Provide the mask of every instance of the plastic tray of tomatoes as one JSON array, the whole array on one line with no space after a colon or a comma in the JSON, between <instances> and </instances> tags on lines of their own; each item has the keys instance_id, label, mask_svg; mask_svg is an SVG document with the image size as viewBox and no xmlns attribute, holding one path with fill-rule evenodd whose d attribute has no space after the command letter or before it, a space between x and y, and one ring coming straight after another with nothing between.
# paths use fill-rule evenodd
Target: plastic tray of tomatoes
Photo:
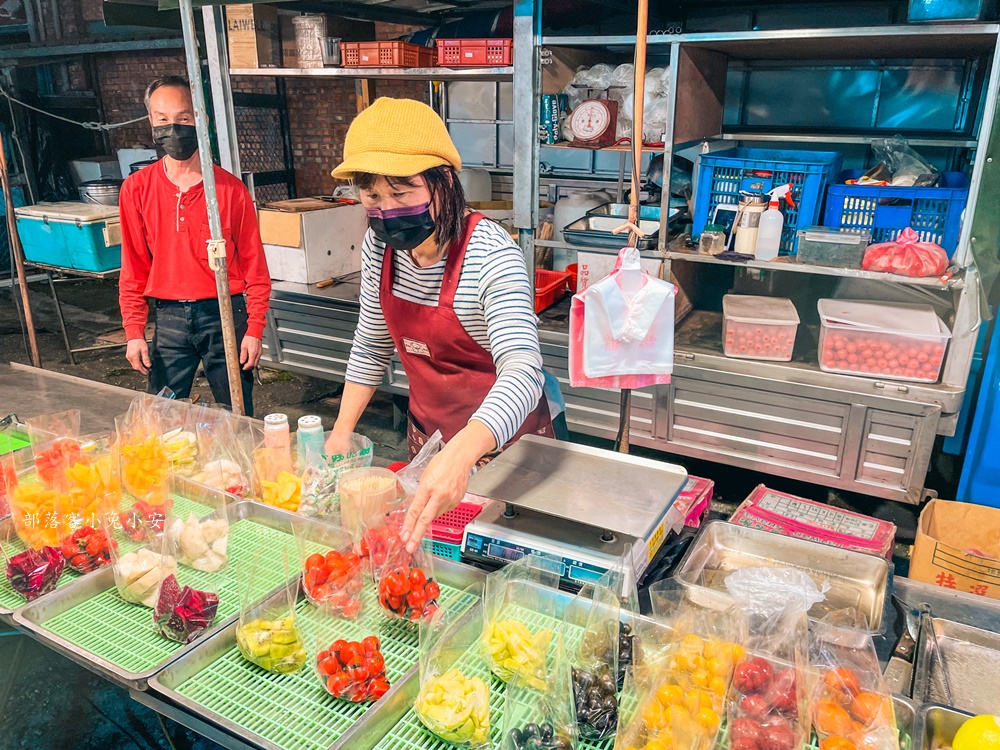
<instances>
[{"instance_id":1,"label":"plastic tray of tomatoes","mask_svg":"<svg viewBox=\"0 0 1000 750\"><path fill-rule=\"evenodd\" d=\"M779 361L791 361L800 317L790 299L748 295L725 295L723 299L723 331L724 353L727 357Z\"/></svg>"},{"instance_id":2,"label":"plastic tray of tomatoes","mask_svg":"<svg viewBox=\"0 0 1000 750\"><path fill-rule=\"evenodd\" d=\"M824 371L908 381L934 383L938 381L950 333L939 319L939 333L922 335L851 328L824 321L821 328L819 343L819 365Z\"/></svg>"}]
</instances>

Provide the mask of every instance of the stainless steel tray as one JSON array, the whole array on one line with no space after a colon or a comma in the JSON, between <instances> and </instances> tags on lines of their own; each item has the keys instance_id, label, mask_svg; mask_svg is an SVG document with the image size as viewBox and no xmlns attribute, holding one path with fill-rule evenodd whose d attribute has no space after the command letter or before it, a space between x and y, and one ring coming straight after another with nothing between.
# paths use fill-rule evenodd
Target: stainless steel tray
<instances>
[{"instance_id":1,"label":"stainless steel tray","mask_svg":"<svg viewBox=\"0 0 1000 750\"><path fill-rule=\"evenodd\" d=\"M937 703L976 715L996 713L1000 700L1000 634L945 619L934 618L933 622L937 638L937 648L940 658L935 658L933 641L929 633L921 632L917 655L917 660L928 665L926 669L917 669L913 696L926 703ZM942 678L946 678L951 695L949 700L944 691Z\"/></svg>"},{"instance_id":2,"label":"stainless steel tray","mask_svg":"<svg viewBox=\"0 0 1000 750\"><path fill-rule=\"evenodd\" d=\"M177 649L159 662L141 670L130 671L107 659L77 645L70 640L52 632L47 625L52 619L116 587L113 570L109 566L78 579L14 611L13 618L15 624L41 642L88 669L124 687L144 690L150 677L169 663L195 650L214 634L238 619L236 614L219 620L198 639ZM251 501L231 502L227 507L227 514L231 525L244 519L291 535L291 522L295 515L271 506ZM217 491L177 477L173 485L174 492L194 501L222 494ZM150 614L150 632L152 632L152 618Z\"/></svg>"},{"instance_id":3,"label":"stainless steel tray","mask_svg":"<svg viewBox=\"0 0 1000 750\"><path fill-rule=\"evenodd\" d=\"M624 223L624 218L617 216L590 214L567 225L563 230L563 236L567 242L578 245L592 247L620 249L627 244L628 237L627 233L613 234L612 230ZM645 233L644 237L639 239L636 246L640 250L651 250L657 247L659 228L659 220L639 219L639 228Z\"/></svg>"},{"instance_id":4,"label":"stainless steel tray","mask_svg":"<svg viewBox=\"0 0 1000 750\"><path fill-rule=\"evenodd\" d=\"M916 729L917 713L916 705L909 699L896 695L892 696L895 717L897 726L900 736L905 735L910 738L910 750L912 750L915 739L914 733ZM901 744L900 750L907 750Z\"/></svg>"},{"instance_id":5,"label":"stainless steel tray","mask_svg":"<svg viewBox=\"0 0 1000 750\"><path fill-rule=\"evenodd\" d=\"M955 735L963 723L968 719L970 715L945 706L930 704L922 705L917 714L917 722L911 750L941 750L945 748L950 748Z\"/></svg>"},{"instance_id":6,"label":"stainless steel tray","mask_svg":"<svg viewBox=\"0 0 1000 750\"><path fill-rule=\"evenodd\" d=\"M199 647L182 654L149 680L149 690L166 698L202 722L208 722L254 747L282 750L281 746L228 719L197 701L179 692L186 683L235 649L237 621L233 620L209 638L199 641ZM399 720L412 705L419 688L419 665L414 663L401 678L396 679L386 696L367 708L359 718L329 746L329 750L336 748L349 748L353 750L366 750L374 746ZM485 572L460 563L434 558L434 575L440 583L461 590L485 580ZM277 678L247 664L247 669L259 672L262 680L272 681ZM284 717L278 711L271 719L280 726ZM173 718L185 724L185 716L172 714ZM477 605L467 616L480 612ZM312 669L308 663L304 669ZM331 703L333 698L325 696Z\"/></svg>"},{"instance_id":7,"label":"stainless steel tray","mask_svg":"<svg viewBox=\"0 0 1000 750\"><path fill-rule=\"evenodd\" d=\"M688 589L691 600L706 606L723 608L733 604L723 581L731 573L742 568L762 566L802 570L820 586L827 582L830 586L825 600L813 606L809 613L811 618L820 619L829 611L854 606L867 617L871 630L876 633L884 632L884 613L890 582L890 567L888 562L883 558L714 520L705 525L683 558L674 576L677 581Z\"/></svg>"},{"instance_id":8,"label":"stainless steel tray","mask_svg":"<svg viewBox=\"0 0 1000 750\"><path fill-rule=\"evenodd\" d=\"M596 207L587 211L586 215L607 216L613 216L623 220L629 216L630 204L626 203L607 203ZM645 220L650 220L659 221L661 214L661 207L658 205L645 205L639 207L639 218ZM671 219L675 212L671 212Z\"/></svg>"}]
</instances>

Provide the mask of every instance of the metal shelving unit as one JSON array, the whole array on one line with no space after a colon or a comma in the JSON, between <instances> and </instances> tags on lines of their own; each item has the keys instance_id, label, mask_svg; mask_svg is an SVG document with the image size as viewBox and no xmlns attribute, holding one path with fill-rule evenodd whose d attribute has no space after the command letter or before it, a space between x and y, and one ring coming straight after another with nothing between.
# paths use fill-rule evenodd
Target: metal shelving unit
<instances>
[{"instance_id":1,"label":"metal shelving unit","mask_svg":"<svg viewBox=\"0 0 1000 750\"><path fill-rule=\"evenodd\" d=\"M962 402L979 323L979 277L971 262L971 231L982 173L991 160L987 153L1000 79L997 24L955 24L652 35L646 40L651 50L668 51L671 76L664 170L669 175L674 152L694 145L721 142L868 145L875 134L788 128L779 133L722 126L729 60L788 62L903 58L983 58L986 62L981 122L972 134L918 134L910 140L914 146L964 149L973 154L971 188L960 245L953 259L962 270L949 279L917 279L781 261L733 264L668 246L668 233L661 228L660 254L667 272L692 274L729 267L799 277L807 285L812 277L852 278L890 290L908 290L950 301L954 334L940 384L927 385L843 376L820 371L813 351L788 364L725 358L720 347L721 315L696 310L676 329L674 382L640 396L653 407L633 418L631 440L646 446L915 504L930 492L922 486L936 436L953 434ZM540 49L573 49L599 62L602 53L610 59L636 42L634 36L579 36L541 35L541 0L523 12L526 22L514 46L523 59L527 49L537 61ZM588 389L571 389L565 371L557 371L565 391L571 428L612 438L617 421L617 394L609 393L603 408ZM527 168L514 181L517 224L527 257L533 257L533 196L538 194L538 180ZM569 349L564 324L555 323L543 332L543 347L552 358ZM524 118L514 136L517 153L527 153L537 124ZM533 94L557 89L542 87L542 68L530 69ZM573 249L572 245L547 241L537 245ZM816 335L803 324L800 336Z\"/></svg>"},{"instance_id":2,"label":"metal shelving unit","mask_svg":"<svg viewBox=\"0 0 1000 750\"><path fill-rule=\"evenodd\" d=\"M631 439L636 444L911 503L929 494L923 485L935 438L955 432L980 320L979 277L971 261L974 242L991 243L998 238L972 235L983 171L1000 155L988 153L1000 82L1000 24L953 24L650 35L650 52L669 67L671 82L664 147L645 149L664 154L664 174L670 174L674 153L691 145L748 142L866 146L876 131L728 128L722 123L729 61L776 61L776 65L872 58L979 59L983 94L976 127L967 132L914 134L912 145L958 150L972 156L971 192L955 263L962 269L950 279L915 279L783 262L742 264L751 272L767 272L803 280L848 278L883 289L930 296L950 306L953 336L940 383L930 385L875 380L822 372L813 352L790 363L726 359L719 344L720 315L697 309L677 327L675 376L671 385L635 392ZM226 102L227 74L435 80L514 80L514 223L529 267L533 267L536 246L577 249L567 242L534 242L541 178L539 173L538 98L541 93L561 90L581 60L622 59L636 37L542 34L541 0L525 0L514 5L514 65L503 69L400 69L228 70L220 12L205 9L213 86ZM303 285L277 284L265 340L265 357L277 366L330 379L342 379L357 316L357 301L346 284L325 295ZM567 315L558 308L543 315L540 337L545 367L562 381L571 430L613 438L619 421L617 392L569 388ZM661 226L659 254L667 271L686 277L700 273L725 274L725 264L668 244L667 226ZM401 368L394 362L382 387L392 393L406 393L407 384ZM228 142L229 160L238 166L234 136ZM807 340L816 333L804 324L800 330Z\"/></svg>"}]
</instances>

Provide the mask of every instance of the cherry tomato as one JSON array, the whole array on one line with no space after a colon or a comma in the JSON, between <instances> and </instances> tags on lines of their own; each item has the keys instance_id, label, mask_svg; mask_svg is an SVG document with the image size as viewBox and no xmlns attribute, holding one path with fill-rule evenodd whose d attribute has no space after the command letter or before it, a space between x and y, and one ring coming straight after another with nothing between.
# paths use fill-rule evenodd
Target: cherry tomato
<instances>
[{"instance_id":1,"label":"cherry tomato","mask_svg":"<svg viewBox=\"0 0 1000 750\"><path fill-rule=\"evenodd\" d=\"M344 645L340 650L337 657L345 664L349 664L355 661L361 660L364 656L363 648L360 643L350 642Z\"/></svg>"},{"instance_id":2,"label":"cherry tomato","mask_svg":"<svg viewBox=\"0 0 1000 750\"><path fill-rule=\"evenodd\" d=\"M340 553L336 550L332 550L327 552L325 556L325 562L327 566L337 565L342 564L342 557Z\"/></svg>"},{"instance_id":3,"label":"cherry tomato","mask_svg":"<svg viewBox=\"0 0 1000 750\"><path fill-rule=\"evenodd\" d=\"M368 689L368 694L370 698L377 700L387 693L390 687L388 680L383 677L372 680Z\"/></svg>"},{"instance_id":4,"label":"cherry tomato","mask_svg":"<svg viewBox=\"0 0 1000 750\"><path fill-rule=\"evenodd\" d=\"M337 674L341 672L341 666L336 657L334 657L329 655L319 663L318 666L320 673L326 676L329 676Z\"/></svg>"},{"instance_id":5,"label":"cherry tomato","mask_svg":"<svg viewBox=\"0 0 1000 750\"><path fill-rule=\"evenodd\" d=\"M364 638L361 642L364 650L365 654L370 656L371 654L380 652L381 646L379 636L371 635Z\"/></svg>"},{"instance_id":6,"label":"cherry tomato","mask_svg":"<svg viewBox=\"0 0 1000 750\"><path fill-rule=\"evenodd\" d=\"M318 568L323 566L325 561L323 556L317 553L309 556L306 561L305 568L308 570Z\"/></svg>"},{"instance_id":7,"label":"cherry tomato","mask_svg":"<svg viewBox=\"0 0 1000 750\"><path fill-rule=\"evenodd\" d=\"M424 589L425 596L428 601L434 601L440 596L440 586L432 579L427 582L427 583Z\"/></svg>"},{"instance_id":8,"label":"cherry tomato","mask_svg":"<svg viewBox=\"0 0 1000 750\"><path fill-rule=\"evenodd\" d=\"M413 568L409 574L409 583L412 590L418 590L423 588L427 580L423 571L418 568Z\"/></svg>"},{"instance_id":9,"label":"cherry tomato","mask_svg":"<svg viewBox=\"0 0 1000 750\"><path fill-rule=\"evenodd\" d=\"M860 683L856 674L850 669L841 667L828 671L824 676L824 683L833 698L839 702L846 704L851 702L861 691Z\"/></svg>"},{"instance_id":10,"label":"cherry tomato","mask_svg":"<svg viewBox=\"0 0 1000 750\"><path fill-rule=\"evenodd\" d=\"M330 652L336 656L340 657L343 650L347 645L347 640L339 639L334 641L330 648Z\"/></svg>"},{"instance_id":11,"label":"cherry tomato","mask_svg":"<svg viewBox=\"0 0 1000 750\"><path fill-rule=\"evenodd\" d=\"M380 653L376 652L367 657L367 663L369 671L372 675L377 675L384 672L385 666L384 658Z\"/></svg>"},{"instance_id":12,"label":"cherry tomato","mask_svg":"<svg viewBox=\"0 0 1000 750\"><path fill-rule=\"evenodd\" d=\"M338 673L330 675L327 681L327 689L334 697L342 697L350 684L350 679L346 672L338 672Z\"/></svg>"},{"instance_id":13,"label":"cherry tomato","mask_svg":"<svg viewBox=\"0 0 1000 750\"><path fill-rule=\"evenodd\" d=\"M737 665L734 675L733 683L741 693L750 694L765 691L773 676L773 670L769 662L759 656Z\"/></svg>"}]
</instances>

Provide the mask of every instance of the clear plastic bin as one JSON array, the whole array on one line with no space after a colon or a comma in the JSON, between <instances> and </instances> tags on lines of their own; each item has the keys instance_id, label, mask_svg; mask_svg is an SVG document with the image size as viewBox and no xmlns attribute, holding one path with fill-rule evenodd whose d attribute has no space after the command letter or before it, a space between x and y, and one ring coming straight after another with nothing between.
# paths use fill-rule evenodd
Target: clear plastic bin
<instances>
[{"instance_id":1,"label":"clear plastic bin","mask_svg":"<svg viewBox=\"0 0 1000 750\"><path fill-rule=\"evenodd\" d=\"M727 357L779 361L791 361L799 320L798 314L792 302L786 298L729 294L723 297L723 310L724 314L723 331L724 352Z\"/></svg>"},{"instance_id":2,"label":"clear plastic bin","mask_svg":"<svg viewBox=\"0 0 1000 750\"><path fill-rule=\"evenodd\" d=\"M871 241L871 231L862 229L842 229L818 226L811 226L798 230L798 248L796 258L796 262L847 268L861 268L862 262L866 248Z\"/></svg>"},{"instance_id":3,"label":"clear plastic bin","mask_svg":"<svg viewBox=\"0 0 1000 750\"><path fill-rule=\"evenodd\" d=\"M930 306L895 303L821 299L818 304L821 327L819 342L819 364L823 371L928 383L937 382L951 333Z\"/></svg>"}]
</instances>

